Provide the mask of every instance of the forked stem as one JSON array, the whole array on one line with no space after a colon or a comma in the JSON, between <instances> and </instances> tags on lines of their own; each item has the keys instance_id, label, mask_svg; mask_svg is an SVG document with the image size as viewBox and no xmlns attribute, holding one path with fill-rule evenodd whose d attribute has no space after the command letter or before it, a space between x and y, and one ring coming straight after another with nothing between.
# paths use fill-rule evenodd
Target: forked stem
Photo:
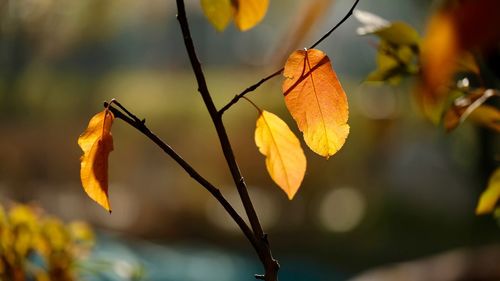
<instances>
[{"instance_id":1,"label":"forked stem","mask_svg":"<svg viewBox=\"0 0 500 281\"><path fill-rule=\"evenodd\" d=\"M283 72L284 68L281 68L268 76L262 79L256 83L250 86L240 93L234 96L232 100L231 100L223 107L219 110L218 114L221 115L239 101L242 97L251 92L254 91L264 83L272 78L276 77L278 75ZM358 4L360 0L355 0L353 4L345 16L333 27L319 39L308 48L310 49L314 48L322 42L327 38L337 29L352 15L354 10Z\"/></svg>"}]
</instances>

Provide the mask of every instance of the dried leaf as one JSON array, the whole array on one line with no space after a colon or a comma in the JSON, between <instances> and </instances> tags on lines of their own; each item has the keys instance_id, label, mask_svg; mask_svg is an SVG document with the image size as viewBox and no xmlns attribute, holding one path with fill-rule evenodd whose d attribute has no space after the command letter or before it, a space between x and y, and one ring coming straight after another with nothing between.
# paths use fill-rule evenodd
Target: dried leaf
<instances>
[{"instance_id":1,"label":"dried leaf","mask_svg":"<svg viewBox=\"0 0 500 281\"><path fill-rule=\"evenodd\" d=\"M108 195L108 158L109 154L113 149L113 139L110 131L114 118L113 114L109 110L105 110L95 115L91 120L87 128L83 134L78 139L78 143L84 153L81 159L81 166L80 175L83 187L88 196L107 210L111 212Z\"/></svg>"},{"instance_id":2,"label":"dried leaf","mask_svg":"<svg viewBox=\"0 0 500 281\"><path fill-rule=\"evenodd\" d=\"M480 215L485 214L492 213L494 210L497 202L500 197L500 168L497 168L490 178L487 189L481 194L476 210L476 214Z\"/></svg>"},{"instance_id":3,"label":"dried leaf","mask_svg":"<svg viewBox=\"0 0 500 281\"><path fill-rule=\"evenodd\" d=\"M283 90L285 97L285 102L289 111L303 133L306 144L316 153L327 158L336 153L343 145L349 133L348 116L348 105L346 96L326 54L319 50L311 49L306 51L300 50L292 53L285 64L284 72L285 80L283 84Z\"/></svg>"},{"instance_id":4,"label":"dried leaf","mask_svg":"<svg viewBox=\"0 0 500 281\"><path fill-rule=\"evenodd\" d=\"M234 18L236 26L242 31L245 31L251 29L263 19L267 11L269 4L269 0L233 0L232 2L236 12Z\"/></svg>"},{"instance_id":5,"label":"dried leaf","mask_svg":"<svg viewBox=\"0 0 500 281\"><path fill-rule=\"evenodd\" d=\"M451 106L447 110L443 118L443 123L444 127L448 132L454 129L468 118L481 125L489 127L497 131L500 131L500 111L492 106L483 104L490 98L498 95L495 90L490 89L486 90L482 89L478 89L470 94L456 98Z\"/></svg>"},{"instance_id":6,"label":"dried leaf","mask_svg":"<svg viewBox=\"0 0 500 281\"><path fill-rule=\"evenodd\" d=\"M266 156L266 167L271 177L274 181L287 195L291 201L299 188L305 174L306 168L306 159L298 139L289 128L286 123L277 116L272 113L266 111L262 111L256 123L255 140L257 146L262 154Z\"/></svg>"},{"instance_id":7,"label":"dried leaf","mask_svg":"<svg viewBox=\"0 0 500 281\"><path fill-rule=\"evenodd\" d=\"M233 8L230 0L201 0L201 5L204 12L211 24L215 27L217 31L223 31L227 26L233 17Z\"/></svg>"}]
</instances>

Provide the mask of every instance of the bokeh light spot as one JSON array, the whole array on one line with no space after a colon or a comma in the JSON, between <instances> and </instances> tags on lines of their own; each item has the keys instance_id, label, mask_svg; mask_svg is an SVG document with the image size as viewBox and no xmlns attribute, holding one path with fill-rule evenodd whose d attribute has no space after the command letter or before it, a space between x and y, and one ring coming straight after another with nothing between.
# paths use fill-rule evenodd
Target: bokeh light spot
<instances>
[{"instance_id":1,"label":"bokeh light spot","mask_svg":"<svg viewBox=\"0 0 500 281\"><path fill-rule=\"evenodd\" d=\"M322 225L328 230L334 232L347 232L353 230L363 219L365 212L365 200L363 195L356 189L348 187L344 187L342 188L336 188L328 192L320 204L319 211L319 219Z\"/></svg>"}]
</instances>

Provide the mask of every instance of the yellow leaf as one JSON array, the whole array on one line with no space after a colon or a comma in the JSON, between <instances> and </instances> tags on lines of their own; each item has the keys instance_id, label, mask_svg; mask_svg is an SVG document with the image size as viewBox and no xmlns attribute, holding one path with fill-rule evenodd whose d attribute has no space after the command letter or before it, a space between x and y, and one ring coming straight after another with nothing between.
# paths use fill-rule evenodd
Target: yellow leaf
<instances>
[{"instance_id":1,"label":"yellow leaf","mask_svg":"<svg viewBox=\"0 0 500 281\"><path fill-rule=\"evenodd\" d=\"M488 105L483 105L474 110L470 115L470 119L479 124L489 128L500 134L500 110L496 107Z\"/></svg>"},{"instance_id":2,"label":"yellow leaf","mask_svg":"<svg viewBox=\"0 0 500 281\"><path fill-rule=\"evenodd\" d=\"M306 144L316 153L327 158L336 153L343 145L349 133L348 116L348 105L346 95L332 67L329 59L324 52L313 49L305 51L295 51L289 57L285 65L284 72L285 79L283 86L286 106L297 123L299 128L303 133Z\"/></svg>"},{"instance_id":3,"label":"yellow leaf","mask_svg":"<svg viewBox=\"0 0 500 281\"><path fill-rule=\"evenodd\" d=\"M114 118L113 114L109 110L105 110L95 115L91 120L85 132L78 138L78 143L84 153L81 159L81 166L80 175L83 187L88 196L107 210L111 211L109 203L108 192L108 158L109 154L113 149L113 139L110 131Z\"/></svg>"},{"instance_id":4,"label":"yellow leaf","mask_svg":"<svg viewBox=\"0 0 500 281\"><path fill-rule=\"evenodd\" d=\"M234 18L236 26L242 31L245 31L251 29L263 19L267 11L269 3L269 0L232 0L232 2L236 12Z\"/></svg>"},{"instance_id":5,"label":"yellow leaf","mask_svg":"<svg viewBox=\"0 0 500 281\"><path fill-rule=\"evenodd\" d=\"M401 45L407 45L411 46L411 45L415 46L419 44L420 37L418 33L414 28L407 24L403 22L396 21L392 23L388 26L375 31L374 34L378 35L382 39L387 41L392 44Z\"/></svg>"},{"instance_id":6,"label":"yellow leaf","mask_svg":"<svg viewBox=\"0 0 500 281\"><path fill-rule=\"evenodd\" d=\"M233 8L231 4L231 0L201 0L201 5L204 12L211 24L219 31L223 31L227 26L233 17Z\"/></svg>"},{"instance_id":7,"label":"yellow leaf","mask_svg":"<svg viewBox=\"0 0 500 281\"><path fill-rule=\"evenodd\" d=\"M490 213L494 211L497 202L500 197L500 168L497 168L491 177L489 181L487 189L481 194L476 210L476 214L480 215Z\"/></svg>"},{"instance_id":8,"label":"yellow leaf","mask_svg":"<svg viewBox=\"0 0 500 281\"><path fill-rule=\"evenodd\" d=\"M213 26L219 31L223 31L232 19L234 19L236 25L239 30L244 31L251 29L263 19L267 11L269 4L269 0L201 0L201 5L205 14Z\"/></svg>"},{"instance_id":9,"label":"yellow leaf","mask_svg":"<svg viewBox=\"0 0 500 281\"><path fill-rule=\"evenodd\" d=\"M306 168L306 159L298 139L289 128L286 123L277 116L272 113L266 111L262 111L257 121L255 133L255 142L261 153L266 156L266 167L271 177L278 186L287 194L291 201L299 188L304 176Z\"/></svg>"}]
</instances>

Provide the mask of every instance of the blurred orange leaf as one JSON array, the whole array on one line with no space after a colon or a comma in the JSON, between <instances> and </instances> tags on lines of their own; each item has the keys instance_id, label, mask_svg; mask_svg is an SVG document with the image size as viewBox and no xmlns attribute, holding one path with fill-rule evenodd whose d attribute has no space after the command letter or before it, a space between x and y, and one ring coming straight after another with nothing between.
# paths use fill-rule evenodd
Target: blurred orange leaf
<instances>
[{"instance_id":1,"label":"blurred orange leaf","mask_svg":"<svg viewBox=\"0 0 500 281\"><path fill-rule=\"evenodd\" d=\"M244 31L251 29L262 20L266 13L269 5L269 0L201 0L202 9L209 20L219 32L220 31L224 30L232 19L234 19L236 25L239 30Z\"/></svg>"},{"instance_id":2,"label":"blurred orange leaf","mask_svg":"<svg viewBox=\"0 0 500 281\"><path fill-rule=\"evenodd\" d=\"M494 211L497 202L500 197L500 168L497 168L490 178L487 189L481 194L476 210L476 214L480 215L490 213Z\"/></svg>"},{"instance_id":3,"label":"blurred orange leaf","mask_svg":"<svg viewBox=\"0 0 500 281\"><path fill-rule=\"evenodd\" d=\"M316 153L327 158L336 153L343 145L349 133L347 97L332 67L329 59L324 52L315 49L294 51L289 57L284 68L284 77L283 90L287 107L303 134L306 144Z\"/></svg>"},{"instance_id":4,"label":"blurred orange leaf","mask_svg":"<svg viewBox=\"0 0 500 281\"><path fill-rule=\"evenodd\" d=\"M423 41L421 50L422 78L417 93L424 111L428 117L438 124L443 108L443 103L446 102L449 85L454 72L460 67L461 59L467 51L484 51L496 46L500 38L497 15L500 8L500 0L465 0L449 6L433 15L429 21L426 36Z\"/></svg>"},{"instance_id":5,"label":"blurred orange leaf","mask_svg":"<svg viewBox=\"0 0 500 281\"><path fill-rule=\"evenodd\" d=\"M274 114L266 111L261 111L256 124L255 137L256 144L262 154L266 156L266 167L271 177L274 181L287 195L291 201L299 188L305 174L306 168L306 159L298 139L289 128L286 123Z\"/></svg>"},{"instance_id":6,"label":"blurred orange leaf","mask_svg":"<svg viewBox=\"0 0 500 281\"><path fill-rule=\"evenodd\" d=\"M81 165L80 176L83 187L88 196L104 208L111 212L108 195L108 158L109 154L113 149L113 139L111 133L111 128L114 118L112 113L107 109L92 117L85 132L78 138L78 143L84 153L81 159Z\"/></svg>"},{"instance_id":7,"label":"blurred orange leaf","mask_svg":"<svg viewBox=\"0 0 500 281\"><path fill-rule=\"evenodd\" d=\"M430 20L428 24L427 33L422 44L421 54L422 72L421 84L418 90L418 96L424 112L433 122L438 123L441 115L442 104L446 98L449 80L455 68L457 57L460 51L459 40L453 17L450 13L441 12L434 15Z\"/></svg>"}]
</instances>

